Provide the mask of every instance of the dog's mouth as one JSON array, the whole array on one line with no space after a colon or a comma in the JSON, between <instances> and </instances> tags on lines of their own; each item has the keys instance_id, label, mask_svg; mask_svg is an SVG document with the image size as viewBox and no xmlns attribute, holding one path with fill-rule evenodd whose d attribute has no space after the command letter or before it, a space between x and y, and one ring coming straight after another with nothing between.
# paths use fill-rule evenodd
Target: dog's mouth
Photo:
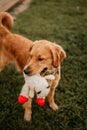
<instances>
[{"instance_id":1,"label":"dog's mouth","mask_svg":"<svg viewBox=\"0 0 87 130\"><path fill-rule=\"evenodd\" d=\"M42 75L46 73L48 69L46 66L40 73Z\"/></svg>"},{"instance_id":2,"label":"dog's mouth","mask_svg":"<svg viewBox=\"0 0 87 130\"><path fill-rule=\"evenodd\" d=\"M24 73L29 76L31 76L35 74L31 72L33 71L29 71L31 70L27 68L25 70L24 68ZM46 66L45 69L44 67L40 73L39 71L40 74L44 76L45 74L46 76L48 68Z\"/></svg>"}]
</instances>

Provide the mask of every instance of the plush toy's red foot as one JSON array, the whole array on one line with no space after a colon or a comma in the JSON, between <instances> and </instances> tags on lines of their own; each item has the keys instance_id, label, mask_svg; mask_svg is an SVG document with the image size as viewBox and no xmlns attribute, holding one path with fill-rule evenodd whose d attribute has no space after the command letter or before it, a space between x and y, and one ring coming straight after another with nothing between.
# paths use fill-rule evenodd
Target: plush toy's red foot
<instances>
[{"instance_id":1,"label":"plush toy's red foot","mask_svg":"<svg viewBox=\"0 0 87 130\"><path fill-rule=\"evenodd\" d=\"M19 104L23 104L28 101L28 98L24 96L20 95L18 98L18 102Z\"/></svg>"},{"instance_id":2,"label":"plush toy's red foot","mask_svg":"<svg viewBox=\"0 0 87 130\"><path fill-rule=\"evenodd\" d=\"M36 103L40 106L44 106L45 102L45 98L36 98Z\"/></svg>"}]
</instances>

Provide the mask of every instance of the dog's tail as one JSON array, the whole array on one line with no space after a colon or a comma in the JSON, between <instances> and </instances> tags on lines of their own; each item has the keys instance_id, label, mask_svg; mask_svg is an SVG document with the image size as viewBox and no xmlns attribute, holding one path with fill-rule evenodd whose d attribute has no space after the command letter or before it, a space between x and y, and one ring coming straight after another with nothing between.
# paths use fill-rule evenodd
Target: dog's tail
<instances>
[{"instance_id":1,"label":"dog's tail","mask_svg":"<svg viewBox=\"0 0 87 130\"><path fill-rule=\"evenodd\" d=\"M2 36L6 35L9 31L10 30L12 29L13 25L13 20L10 14L6 12L0 12L0 35Z\"/></svg>"}]
</instances>

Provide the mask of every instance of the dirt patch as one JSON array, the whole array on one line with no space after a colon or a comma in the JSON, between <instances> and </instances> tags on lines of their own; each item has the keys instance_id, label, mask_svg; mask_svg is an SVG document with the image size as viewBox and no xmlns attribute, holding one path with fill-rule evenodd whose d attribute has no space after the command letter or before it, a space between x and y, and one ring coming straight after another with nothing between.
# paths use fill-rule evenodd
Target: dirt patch
<instances>
[{"instance_id":1,"label":"dirt patch","mask_svg":"<svg viewBox=\"0 0 87 130\"><path fill-rule=\"evenodd\" d=\"M23 0L20 4L14 7L14 8L9 11L11 15L12 15L15 20L17 16L17 15L22 12L28 8L29 8L29 6L32 0Z\"/></svg>"}]
</instances>

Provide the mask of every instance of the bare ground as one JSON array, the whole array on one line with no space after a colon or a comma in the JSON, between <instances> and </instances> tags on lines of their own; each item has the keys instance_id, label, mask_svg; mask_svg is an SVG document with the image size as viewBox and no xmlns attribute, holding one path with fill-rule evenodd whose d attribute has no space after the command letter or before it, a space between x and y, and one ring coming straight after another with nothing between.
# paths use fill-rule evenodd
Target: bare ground
<instances>
[{"instance_id":1,"label":"bare ground","mask_svg":"<svg viewBox=\"0 0 87 130\"><path fill-rule=\"evenodd\" d=\"M17 16L17 15L22 12L28 8L29 8L29 6L31 2L31 0L24 0L20 3L22 4L18 4L20 5L14 7L14 8L9 11L11 15L12 15L15 20Z\"/></svg>"}]
</instances>

